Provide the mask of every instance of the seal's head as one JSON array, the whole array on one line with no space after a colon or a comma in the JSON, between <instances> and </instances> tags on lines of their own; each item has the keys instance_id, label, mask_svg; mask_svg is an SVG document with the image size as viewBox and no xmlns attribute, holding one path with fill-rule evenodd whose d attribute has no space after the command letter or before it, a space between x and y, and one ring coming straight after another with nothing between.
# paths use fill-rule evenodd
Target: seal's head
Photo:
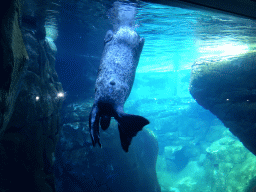
<instances>
[{"instance_id":1,"label":"seal's head","mask_svg":"<svg viewBox=\"0 0 256 192\"><path fill-rule=\"evenodd\" d=\"M108 15L113 25L114 31L116 31L121 27L125 26L133 28L135 27L135 19L137 12L136 4L130 3L120 2L118 1L113 4L113 8L111 9Z\"/></svg>"}]
</instances>

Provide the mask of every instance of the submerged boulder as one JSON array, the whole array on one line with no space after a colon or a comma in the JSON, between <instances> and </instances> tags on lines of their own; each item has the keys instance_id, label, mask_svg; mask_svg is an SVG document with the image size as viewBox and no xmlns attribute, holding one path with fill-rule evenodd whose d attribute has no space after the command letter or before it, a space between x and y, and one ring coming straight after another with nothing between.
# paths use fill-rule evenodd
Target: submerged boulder
<instances>
[{"instance_id":1,"label":"submerged boulder","mask_svg":"<svg viewBox=\"0 0 256 192\"><path fill-rule=\"evenodd\" d=\"M251 191L256 184L255 180L256 168L255 169L256 158L253 154L248 151L238 139L227 136L217 141L213 142L211 146L207 148L207 152L206 157L202 162L205 168L206 172L205 178L207 178L209 184L211 189L210 191L229 192L235 191L240 192Z\"/></svg>"},{"instance_id":2,"label":"submerged boulder","mask_svg":"<svg viewBox=\"0 0 256 192\"><path fill-rule=\"evenodd\" d=\"M198 103L206 109L210 110L215 115L216 115L233 134L238 137L247 148L256 155L256 95L256 52L252 51L235 57L219 57L217 58L213 57L206 59L201 59L195 62L192 68L191 74L190 91L191 94Z\"/></svg>"}]
</instances>

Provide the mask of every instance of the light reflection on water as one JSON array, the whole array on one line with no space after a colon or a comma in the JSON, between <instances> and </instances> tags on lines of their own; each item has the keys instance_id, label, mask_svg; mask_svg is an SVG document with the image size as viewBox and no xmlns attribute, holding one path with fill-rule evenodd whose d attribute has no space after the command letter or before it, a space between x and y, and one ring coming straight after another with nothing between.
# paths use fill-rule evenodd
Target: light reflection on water
<instances>
[{"instance_id":1,"label":"light reflection on water","mask_svg":"<svg viewBox=\"0 0 256 192\"><path fill-rule=\"evenodd\" d=\"M140 36L145 38L145 43L138 68L136 73L155 72L165 72L183 69L189 69L197 58L229 54L225 49L233 49L232 54L238 54L254 48L256 45L256 39L254 36L256 29L256 23L252 20L208 11L188 9L147 3L140 2L138 6L137 22L136 29ZM106 30L110 26L107 20L107 13L114 1L112 0L106 1L96 0L92 2L87 0L73 1L64 1L60 2L56 0L52 0L44 5L48 7L46 21L47 31L50 37L54 40L58 36L57 31L59 20L59 14L67 15L66 19L76 19L72 21L77 29L86 29L88 34L92 31ZM27 10L30 10L31 14L36 14L30 9L35 6L37 1L30 1L35 2L27 5ZM101 37L91 37L92 39Z\"/></svg>"},{"instance_id":2,"label":"light reflection on water","mask_svg":"<svg viewBox=\"0 0 256 192\"><path fill-rule=\"evenodd\" d=\"M152 4L146 4L139 9L138 20L139 26L137 30L140 35L146 39L138 68L136 73L155 72L164 72L183 69L189 69L196 59L202 57L236 55L247 51L254 48L255 40L254 33L256 30L256 23L251 20L218 13L214 13L205 11L191 10L181 8Z\"/></svg>"}]
</instances>

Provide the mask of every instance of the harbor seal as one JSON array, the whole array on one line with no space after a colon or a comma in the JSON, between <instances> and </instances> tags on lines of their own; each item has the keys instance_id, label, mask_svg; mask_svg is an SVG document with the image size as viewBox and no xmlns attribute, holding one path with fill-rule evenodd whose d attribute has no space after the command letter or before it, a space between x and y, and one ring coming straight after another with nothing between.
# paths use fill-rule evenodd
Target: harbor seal
<instances>
[{"instance_id":1,"label":"harbor seal","mask_svg":"<svg viewBox=\"0 0 256 192\"><path fill-rule=\"evenodd\" d=\"M97 142L101 148L99 132L99 123L103 130L106 130L110 124L111 117L113 117L117 120L119 132L120 133L121 145L124 151L127 152L132 139L146 125L150 122L145 118L141 116L128 114L124 113L123 107L131 91L133 84L137 67L144 43L144 38L142 38L130 27L126 25L120 27L114 32L110 30L107 32L103 43L105 43L95 87L95 94L94 103L89 118L89 128L93 146L95 146Z\"/></svg>"}]
</instances>

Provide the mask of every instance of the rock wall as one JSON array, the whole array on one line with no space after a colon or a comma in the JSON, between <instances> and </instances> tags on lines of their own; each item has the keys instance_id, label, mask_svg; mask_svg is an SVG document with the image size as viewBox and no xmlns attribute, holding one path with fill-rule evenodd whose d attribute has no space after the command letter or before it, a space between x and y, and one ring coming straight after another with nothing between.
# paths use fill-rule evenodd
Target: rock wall
<instances>
[{"instance_id":1,"label":"rock wall","mask_svg":"<svg viewBox=\"0 0 256 192\"><path fill-rule=\"evenodd\" d=\"M19 89L19 79L23 70L26 61L28 57L25 46L24 46L21 32L19 26L18 22L20 14L20 5L18 0L12 0L2 6L1 7L1 46L1 54L0 76L1 80L0 89L0 125L1 125L0 136L3 136L3 134L6 129L8 123L13 112L14 105Z\"/></svg>"},{"instance_id":2,"label":"rock wall","mask_svg":"<svg viewBox=\"0 0 256 192\"><path fill-rule=\"evenodd\" d=\"M191 75L190 92L196 101L205 108L209 110L221 120L224 124L234 135L238 137L249 150L256 155L256 139L255 141L256 133L256 77L255 79L256 72L256 52L250 52L245 54L234 57L213 58L196 61L192 67Z\"/></svg>"},{"instance_id":3,"label":"rock wall","mask_svg":"<svg viewBox=\"0 0 256 192\"><path fill-rule=\"evenodd\" d=\"M0 132L0 173L1 177L0 182L0 191L16 191L19 189L29 191L55 191L54 177L52 165L53 165L55 146L58 138L59 130L59 111L61 107L63 98L58 97L58 93L62 92L62 87L58 79L55 69L55 52L50 48L49 44L45 38L45 32L41 20L39 25L37 19L27 20L20 19L19 14L19 2L14 0L3 5L1 29L1 51L2 63L0 71L0 75L2 79L0 96L1 108L0 121L1 125ZM27 17L22 14L22 18Z\"/></svg>"}]
</instances>

